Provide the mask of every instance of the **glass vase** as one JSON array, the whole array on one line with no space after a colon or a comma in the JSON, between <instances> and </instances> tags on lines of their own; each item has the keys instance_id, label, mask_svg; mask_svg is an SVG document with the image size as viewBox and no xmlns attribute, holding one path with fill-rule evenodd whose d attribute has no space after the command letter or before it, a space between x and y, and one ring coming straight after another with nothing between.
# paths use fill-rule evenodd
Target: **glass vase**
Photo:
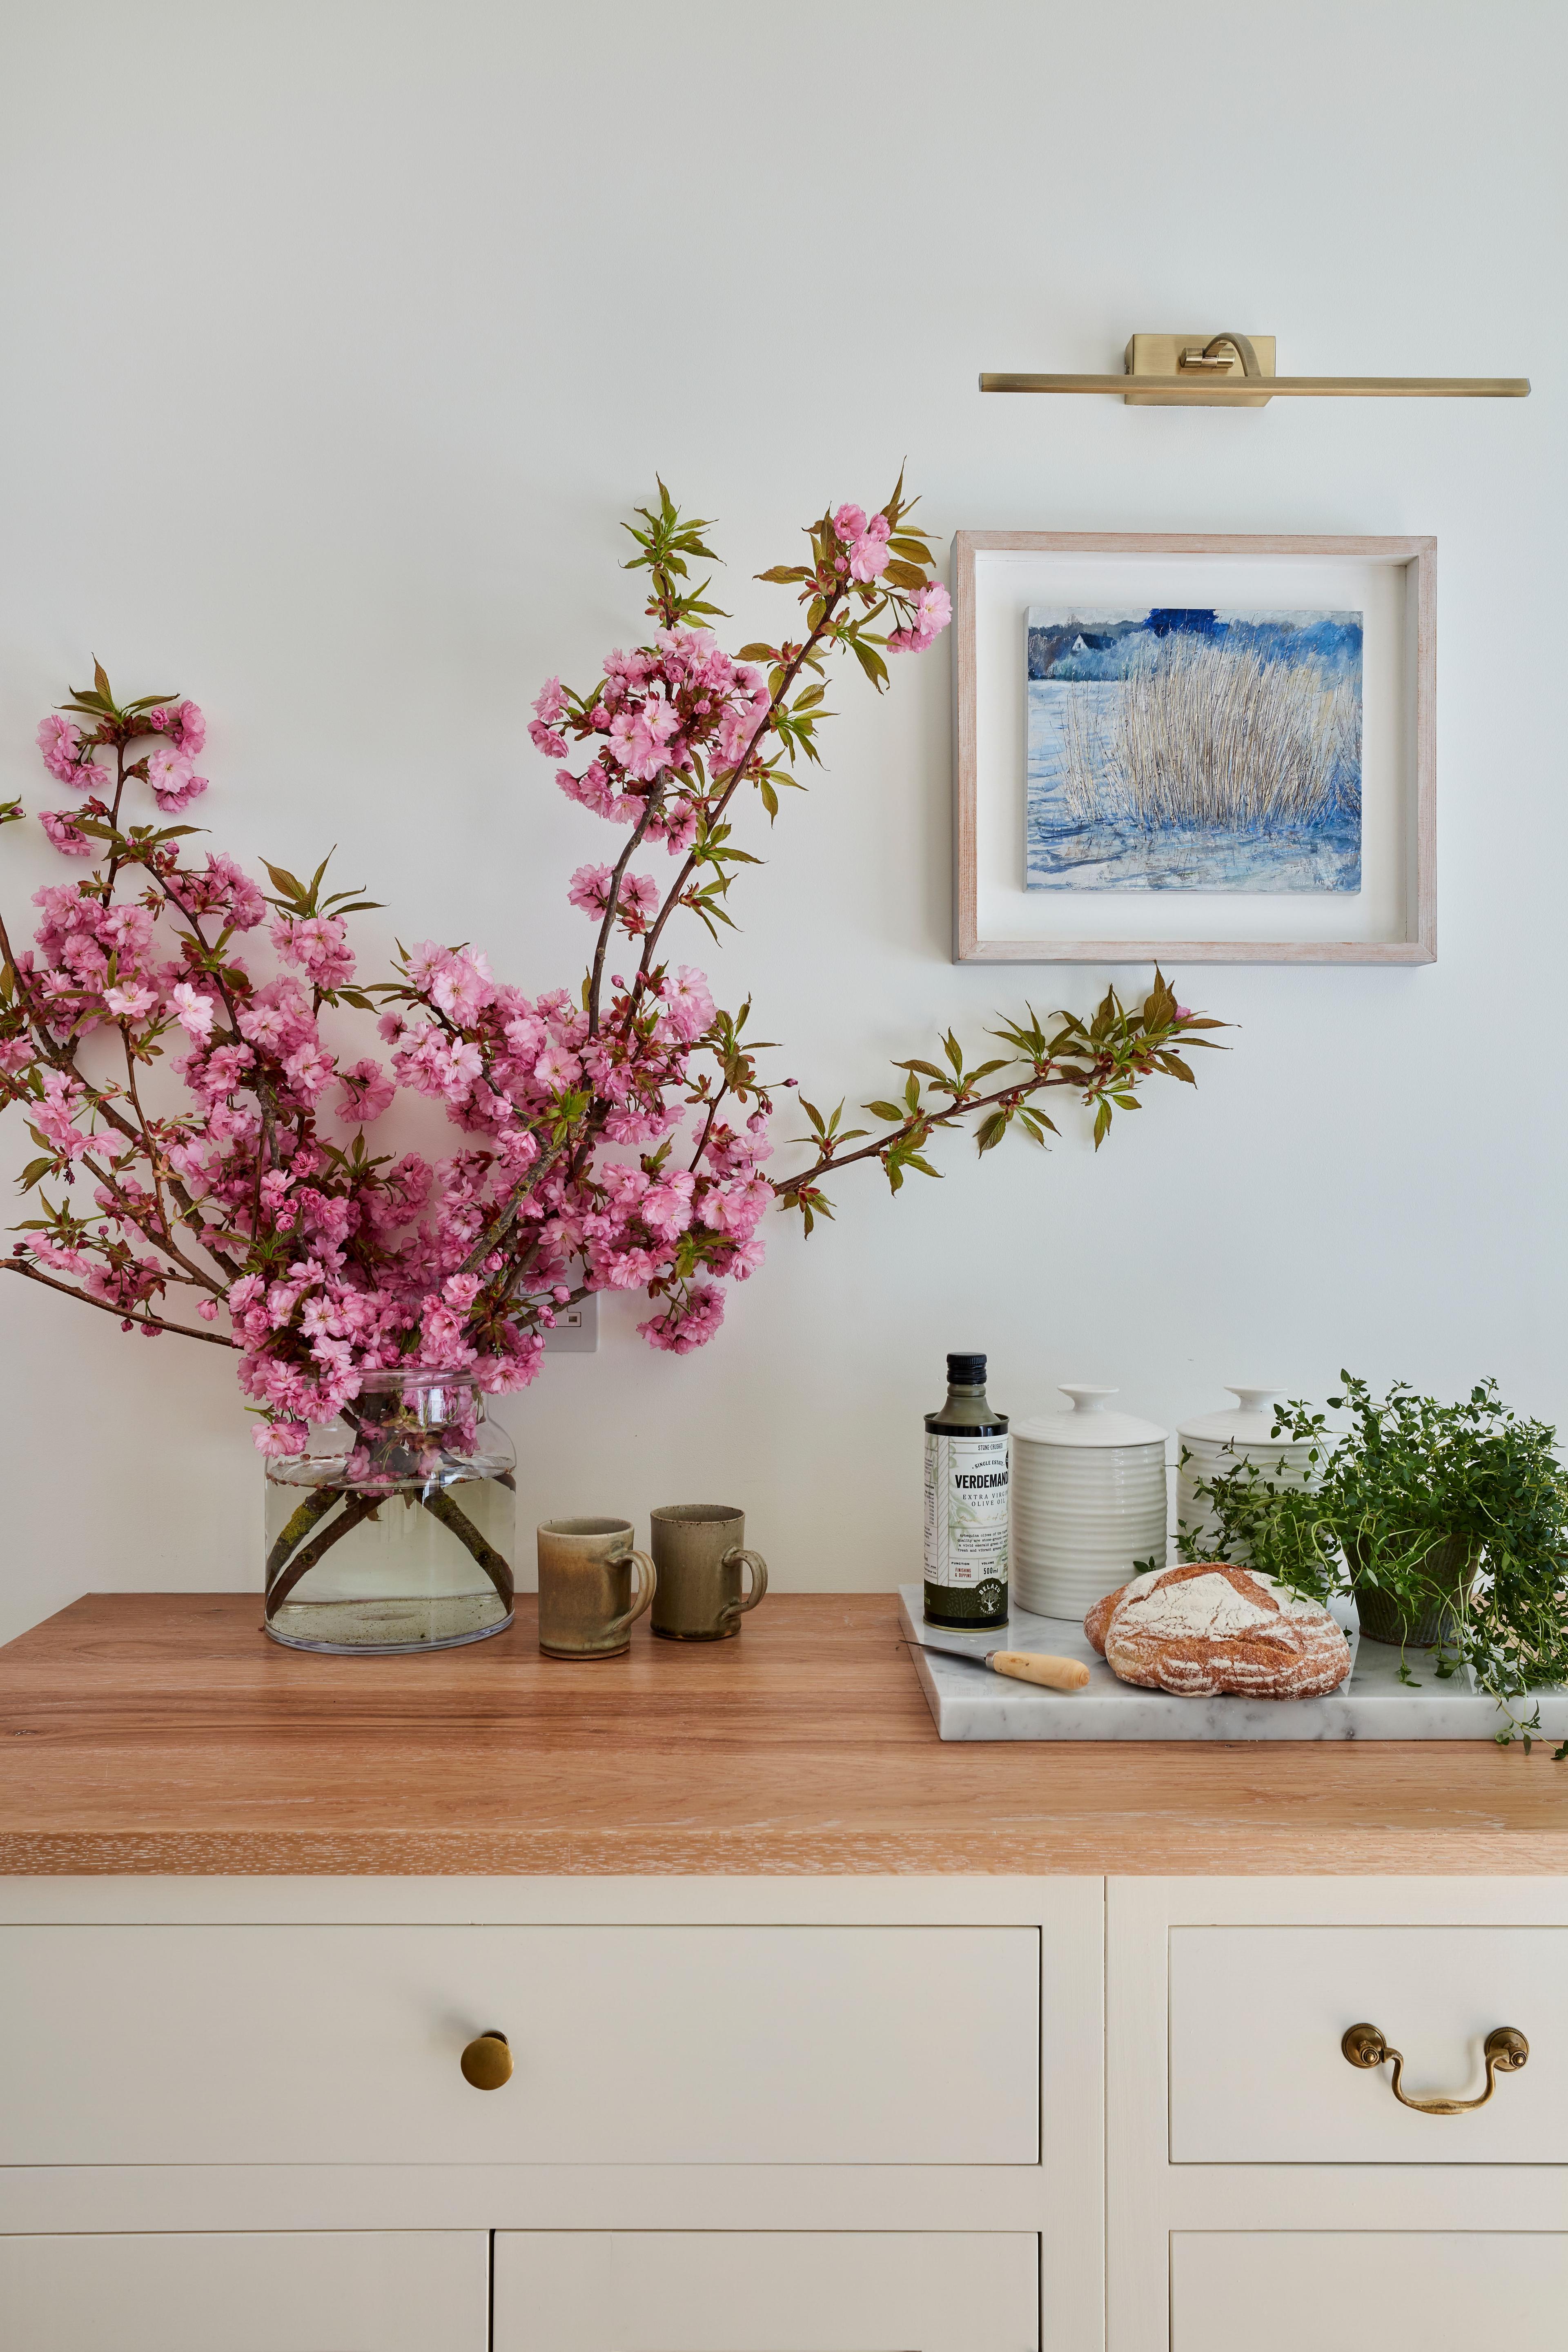
<instances>
[{"instance_id":1,"label":"glass vase","mask_svg":"<svg viewBox=\"0 0 1568 2352\"><path fill-rule=\"evenodd\" d=\"M486 1401L470 1375L410 1369L370 1374L338 1422L313 1430L303 1454L267 1460L265 1632L287 1646L342 1654L387 1654L441 1649L486 1638L511 1623L515 1545L515 1449L487 1414Z\"/></svg>"}]
</instances>

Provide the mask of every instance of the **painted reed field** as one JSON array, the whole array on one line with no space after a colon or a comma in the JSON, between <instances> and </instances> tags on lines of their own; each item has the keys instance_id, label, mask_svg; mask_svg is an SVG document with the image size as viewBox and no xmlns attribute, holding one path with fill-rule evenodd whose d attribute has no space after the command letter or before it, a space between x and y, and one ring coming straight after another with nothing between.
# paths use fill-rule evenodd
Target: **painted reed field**
<instances>
[{"instance_id":1,"label":"painted reed field","mask_svg":"<svg viewBox=\"0 0 1568 2352\"><path fill-rule=\"evenodd\" d=\"M1154 659L1130 667L1106 709L1106 698L1066 697L1062 710L1062 799L1079 824L1131 824L1145 831L1215 830L1247 835L1312 827L1359 810L1362 698L1350 681L1331 682L1317 663L1269 660L1255 648L1180 635L1164 641Z\"/></svg>"}]
</instances>

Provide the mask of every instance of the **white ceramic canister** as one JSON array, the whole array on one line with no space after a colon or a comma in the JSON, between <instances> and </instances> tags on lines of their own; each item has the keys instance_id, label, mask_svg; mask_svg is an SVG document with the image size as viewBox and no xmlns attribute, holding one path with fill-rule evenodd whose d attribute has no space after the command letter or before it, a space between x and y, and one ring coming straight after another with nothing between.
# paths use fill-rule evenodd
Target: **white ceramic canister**
<instances>
[{"instance_id":1,"label":"white ceramic canister","mask_svg":"<svg viewBox=\"0 0 1568 2352\"><path fill-rule=\"evenodd\" d=\"M1072 1410L1013 1423L1013 1589L1017 1603L1029 1612L1080 1621L1094 1602L1127 1580L1151 1559L1164 1563L1167 1546L1166 1431L1149 1422L1105 1410L1116 1390L1079 1384L1063 1384Z\"/></svg>"},{"instance_id":2,"label":"white ceramic canister","mask_svg":"<svg viewBox=\"0 0 1568 2352\"><path fill-rule=\"evenodd\" d=\"M1196 1481L1207 1483L1248 1463L1255 1466L1260 1478L1279 1487L1304 1487L1310 1482L1312 1441L1273 1437L1274 1403L1283 1391L1273 1388L1226 1384L1237 1402L1234 1409L1198 1417L1178 1426L1180 1454L1191 1458L1180 1462L1177 1485L1177 1524L1202 1547L1217 1532L1217 1521L1194 1491ZM1234 1556L1243 1560L1250 1556L1249 1547L1237 1543Z\"/></svg>"}]
</instances>

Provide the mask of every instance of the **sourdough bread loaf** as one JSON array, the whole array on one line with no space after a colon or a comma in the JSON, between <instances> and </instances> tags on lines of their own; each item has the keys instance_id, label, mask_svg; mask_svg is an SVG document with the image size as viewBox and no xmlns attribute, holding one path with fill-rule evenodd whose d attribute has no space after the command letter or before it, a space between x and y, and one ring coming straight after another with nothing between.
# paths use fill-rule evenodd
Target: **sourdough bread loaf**
<instances>
[{"instance_id":1,"label":"sourdough bread loaf","mask_svg":"<svg viewBox=\"0 0 1568 2352\"><path fill-rule=\"evenodd\" d=\"M1321 1696L1336 1688L1349 1672L1352 1658L1344 1633L1325 1607L1290 1592L1260 1572L1226 1563L1196 1563L1145 1572L1099 1601L1085 1618L1085 1632L1121 1679L1176 1695L1292 1698Z\"/></svg>"}]
</instances>

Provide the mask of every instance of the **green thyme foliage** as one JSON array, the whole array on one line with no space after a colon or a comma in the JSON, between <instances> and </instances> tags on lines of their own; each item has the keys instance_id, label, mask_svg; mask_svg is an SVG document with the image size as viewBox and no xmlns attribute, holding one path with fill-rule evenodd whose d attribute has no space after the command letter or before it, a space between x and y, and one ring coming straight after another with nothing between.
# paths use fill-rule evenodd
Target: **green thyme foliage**
<instances>
[{"instance_id":1,"label":"green thyme foliage","mask_svg":"<svg viewBox=\"0 0 1568 2352\"><path fill-rule=\"evenodd\" d=\"M1277 1410L1272 1436L1310 1441L1311 1484L1305 1489L1286 1486L1265 1466L1246 1464L1194 1489L1220 1532L1202 1547L1185 1528L1177 1538L1182 1558L1240 1558L1292 1589L1321 1601L1354 1584L1387 1594L1399 1616L1410 1622L1446 1603L1451 1607L1451 1635L1430 1657L1433 1674L1445 1680L1463 1666L1510 1712L1501 1742L1521 1735L1527 1750L1539 1724L1539 1708L1520 1711L1530 1690L1568 1684L1568 1483L1550 1425L1521 1418L1503 1405L1495 1380L1485 1380L1457 1402L1444 1403L1396 1381L1380 1400L1362 1380L1342 1370L1342 1394L1327 1399L1328 1410L1350 1413L1350 1427L1331 1441L1324 1412L1297 1400ZM1433 1570L1436 1548L1452 1540L1476 1564L1472 1580L1458 1591Z\"/></svg>"}]
</instances>

